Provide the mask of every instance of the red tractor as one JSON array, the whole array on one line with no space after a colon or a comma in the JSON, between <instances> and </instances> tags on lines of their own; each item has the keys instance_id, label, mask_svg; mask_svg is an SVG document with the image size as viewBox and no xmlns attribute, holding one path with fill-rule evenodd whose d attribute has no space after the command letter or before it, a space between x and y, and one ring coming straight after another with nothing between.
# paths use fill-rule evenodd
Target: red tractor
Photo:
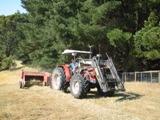
<instances>
[{"instance_id":1,"label":"red tractor","mask_svg":"<svg viewBox=\"0 0 160 120\"><path fill-rule=\"evenodd\" d=\"M107 55L108 59L106 60L102 60L100 55L95 56L89 59L77 58L75 58L76 55L79 54L87 54L91 56L91 52L87 51L70 50L66 50L61 54L72 54L74 57L74 59L70 64L67 64L59 65L53 70L51 82L51 88L58 90L67 91L67 88L70 87L70 91L72 95L76 98L81 98L86 97L87 93L89 92L91 88L97 88L99 94L107 96L112 96L116 90L125 90L124 87L123 83L119 77L116 70L111 58Z\"/></svg>"}]
</instances>

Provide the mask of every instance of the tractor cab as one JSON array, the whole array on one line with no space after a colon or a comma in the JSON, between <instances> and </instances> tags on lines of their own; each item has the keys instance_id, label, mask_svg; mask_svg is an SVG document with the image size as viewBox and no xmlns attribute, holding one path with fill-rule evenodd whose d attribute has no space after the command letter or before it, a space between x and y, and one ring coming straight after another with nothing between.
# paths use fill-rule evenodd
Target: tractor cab
<instances>
[{"instance_id":1,"label":"tractor cab","mask_svg":"<svg viewBox=\"0 0 160 120\"><path fill-rule=\"evenodd\" d=\"M73 73L75 73L77 69L81 67L81 64L85 63L87 61L81 57L77 57L79 53L80 54L86 54L90 56L91 54L91 52L89 51L85 51L73 50L65 49L67 50L63 50L65 51L61 53L64 54L71 54L73 57L73 59L72 59L70 64L69 65Z\"/></svg>"}]
</instances>

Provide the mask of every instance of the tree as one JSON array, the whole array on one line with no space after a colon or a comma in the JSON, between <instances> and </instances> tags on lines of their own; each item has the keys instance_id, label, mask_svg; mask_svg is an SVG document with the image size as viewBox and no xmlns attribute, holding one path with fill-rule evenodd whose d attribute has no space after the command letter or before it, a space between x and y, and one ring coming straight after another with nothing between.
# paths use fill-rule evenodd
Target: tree
<instances>
[{"instance_id":1,"label":"tree","mask_svg":"<svg viewBox=\"0 0 160 120\"><path fill-rule=\"evenodd\" d=\"M114 60L120 65L119 69L120 68L124 70L133 69L130 67L133 67L129 65L132 60L130 59L132 59L132 55L131 54L133 46L132 43L133 43L132 38L132 34L128 32L123 32L122 30L115 28L117 29L114 29L107 33L107 37L110 42L112 51L114 52L112 52L114 55Z\"/></svg>"},{"instance_id":2,"label":"tree","mask_svg":"<svg viewBox=\"0 0 160 120\"><path fill-rule=\"evenodd\" d=\"M19 36L18 27L17 27L19 22L19 18L20 14L18 13L13 15L7 16L0 16L0 57L1 55L0 62L0 70L3 69L7 69L11 66L13 62L13 58L15 55L17 48Z\"/></svg>"},{"instance_id":3,"label":"tree","mask_svg":"<svg viewBox=\"0 0 160 120\"><path fill-rule=\"evenodd\" d=\"M148 60L153 60L160 59L160 25L159 18L156 14L155 12L151 12L149 18L148 16L148 21L145 21L145 24L143 28L135 34L134 39L135 37L135 53L137 57L142 58L146 58Z\"/></svg>"},{"instance_id":4,"label":"tree","mask_svg":"<svg viewBox=\"0 0 160 120\"><path fill-rule=\"evenodd\" d=\"M60 62L64 61L66 58L61 56L62 51L67 48L87 50L88 45L90 44L94 46L94 54L99 53L99 52L103 54L107 51L112 58L116 61L118 67L122 70L132 70L137 69L130 65L132 64L135 65L135 61L138 57L139 52L142 55L138 49L138 45L136 48L136 55L132 53L134 53L134 44L139 45L141 38L138 37L140 35L137 31L141 31L146 23L144 22L148 17L151 11L155 11L159 13L159 7L160 3L156 0L152 1L153 0L113 0L115 1L107 0L54 0L22 0L23 7L28 11L25 17L25 21L20 28L22 32L20 34L22 38L19 43L19 48L18 46L20 52L19 57L24 59L23 61L49 68L55 65ZM147 33L143 39L148 40L152 35L154 36L160 30L156 24L152 30ZM158 56L157 52L150 52L153 50L149 49L149 53L145 56ZM159 20L159 15L157 15L157 16ZM155 36L154 39L158 39ZM133 35L137 37L132 37ZM149 45L153 43L148 43Z\"/></svg>"}]
</instances>

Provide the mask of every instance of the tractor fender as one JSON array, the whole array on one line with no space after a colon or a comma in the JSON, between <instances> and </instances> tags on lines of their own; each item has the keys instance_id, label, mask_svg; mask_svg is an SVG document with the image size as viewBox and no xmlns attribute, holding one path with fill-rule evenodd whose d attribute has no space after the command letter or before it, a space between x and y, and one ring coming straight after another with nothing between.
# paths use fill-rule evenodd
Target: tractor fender
<instances>
[{"instance_id":1,"label":"tractor fender","mask_svg":"<svg viewBox=\"0 0 160 120\"><path fill-rule=\"evenodd\" d=\"M66 77L66 81L68 81L69 82L71 78L71 72L68 64L63 64L65 65L60 65L57 67L62 67L64 71Z\"/></svg>"}]
</instances>

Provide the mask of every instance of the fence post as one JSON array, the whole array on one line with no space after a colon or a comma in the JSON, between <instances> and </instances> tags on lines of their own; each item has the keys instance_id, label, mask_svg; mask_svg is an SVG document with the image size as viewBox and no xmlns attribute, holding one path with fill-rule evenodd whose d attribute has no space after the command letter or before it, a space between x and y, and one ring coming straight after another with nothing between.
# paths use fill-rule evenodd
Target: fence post
<instances>
[{"instance_id":1,"label":"fence post","mask_svg":"<svg viewBox=\"0 0 160 120\"><path fill-rule=\"evenodd\" d=\"M137 78L136 73L135 71L135 83L137 81L136 78Z\"/></svg>"},{"instance_id":2,"label":"fence post","mask_svg":"<svg viewBox=\"0 0 160 120\"><path fill-rule=\"evenodd\" d=\"M160 70L158 75L159 77L159 84L160 82Z\"/></svg>"},{"instance_id":3,"label":"fence post","mask_svg":"<svg viewBox=\"0 0 160 120\"><path fill-rule=\"evenodd\" d=\"M152 72L150 72L151 82L152 83L153 82L152 79Z\"/></svg>"},{"instance_id":4,"label":"fence post","mask_svg":"<svg viewBox=\"0 0 160 120\"><path fill-rule=\"evenodd\" d=\"M124 79L126 83L126 72L124 72L124 76L125 74Z\"/></svg>"}]
</instances>

